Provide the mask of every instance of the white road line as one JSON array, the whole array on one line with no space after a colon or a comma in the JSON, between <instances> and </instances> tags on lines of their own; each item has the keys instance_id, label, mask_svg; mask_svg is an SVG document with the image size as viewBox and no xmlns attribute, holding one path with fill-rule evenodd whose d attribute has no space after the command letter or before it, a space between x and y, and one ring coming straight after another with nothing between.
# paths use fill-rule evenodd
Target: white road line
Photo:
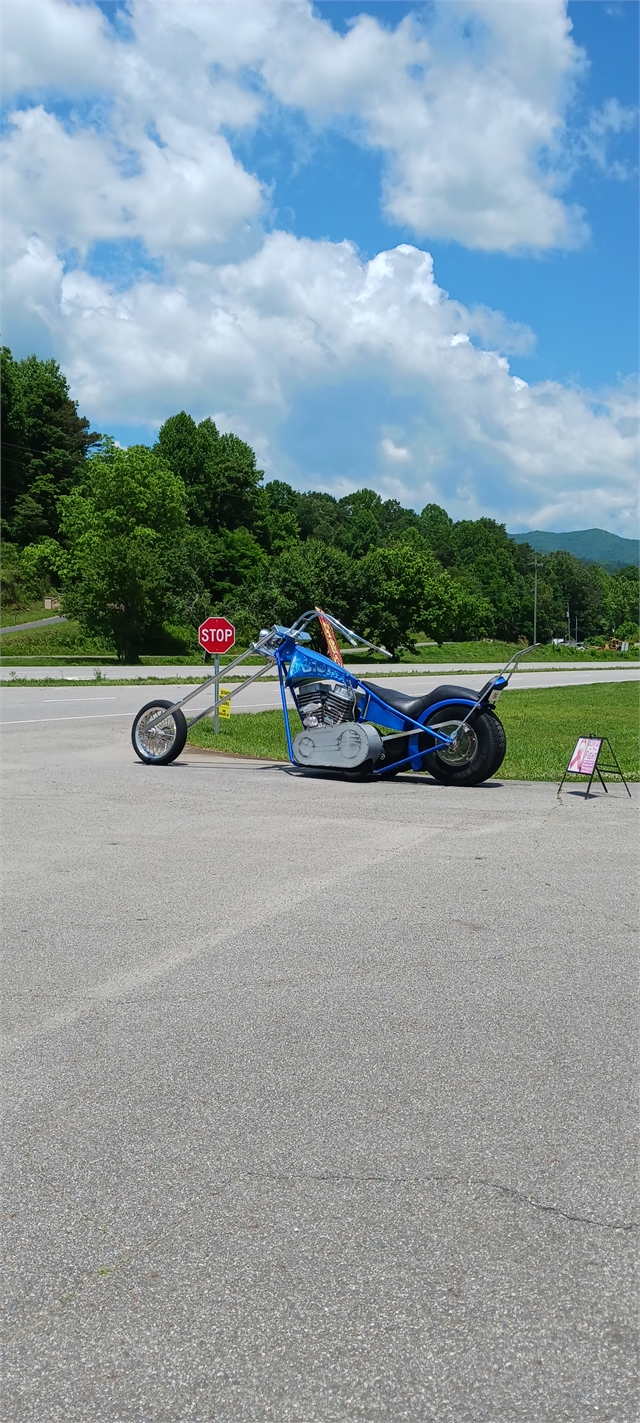
<instances>
[{"instance_id":1,"label":"white road line","mask_svg":"<svg viewBox=\"0 0 640 1423\"><path fill-rule=\"evenodd\" d=\"M22 719L1 722L0 726L4 726L16 724L52 723L62 721L80 719L108 719L109 717L122 716L132 717L131 710L126 712L97 714L82 714L77 717L34 718Z\"/></svg>"},{"instance_id":2,"label":"white road line","mask_svg":"<svg viewBox=\"0 0 640 1423\"><path fill-rule=\"evenodd\" d=\"M0 727L5 726L19 724L34 724L38 723L46 724L69 720L86 719L107 719L110 717L131 717L135 716L135 710L129 710L121 713L83 714L77 716L45 718L33 718L9 720L0 722ZM267 707L267 709L274 709L279 710L279 705L274 708L265 704L257 704Z\"/></svg>"},{"instance_id":3,"label":"white road line","mask_svg":"<svg viewBox=\"0 0 640 1423\"><path fill-rule=\"evenodd\" d=\"M95 700L117 700L117 695L109 696L100 695L95 697L79 699L74 697L73 699L69 698L43 699L43 704L51 704L56 703L61 704L75 704L81 702L92 702Z\"/></svg>"}]
</instances>

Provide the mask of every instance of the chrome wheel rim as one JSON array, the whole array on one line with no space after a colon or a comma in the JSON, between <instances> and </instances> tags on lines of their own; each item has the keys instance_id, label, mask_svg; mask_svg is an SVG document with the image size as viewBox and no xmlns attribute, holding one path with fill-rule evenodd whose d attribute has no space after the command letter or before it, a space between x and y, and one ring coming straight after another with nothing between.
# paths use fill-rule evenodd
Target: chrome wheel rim
<instances>
[{"instance_id":1,"label":"chrome wheel rim","mask_svg":"<svg viewBox=\"0 0 640 1423\"><path fill-rule=\"evenodd\" d=\"M135 729L135 739L136 745L142 755L151 760L159 760L171 750L176 739L177 731L175 720L172 715L167 716L153 728L149 728L148 724L165 709L159 707L147 709L140 718Z\"/></svg>"},{"instance_id":2,"label":"chrome wheel rim","mask_svg":"<svg viewBox=\"0 0 640 1423\"><path fill-rule=\"evenodd\" d=\"M452 737L457 734L455 742L449 746L439 744L437 751L438 759L447 765L456 768L466 765L472 760L477 748L477 737L474 728L457 720L444 722L434 723L434 729Z\"/></svg>"}]
</instances>

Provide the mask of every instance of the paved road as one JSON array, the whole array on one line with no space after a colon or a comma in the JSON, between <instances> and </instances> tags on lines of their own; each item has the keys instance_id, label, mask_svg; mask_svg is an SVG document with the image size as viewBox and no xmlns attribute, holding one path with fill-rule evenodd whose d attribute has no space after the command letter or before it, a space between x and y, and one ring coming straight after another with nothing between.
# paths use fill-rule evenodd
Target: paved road
<instances>
[{"instance_id":1,"label":"paved road","mask_svg":"<svg viewBox=\"0 0 640 1423\"><path fill-rule=\"evenodd\" d=\"M386 663L352 666L351 670L362 676L378 677L393 674L404 676L416 673L432 679L469 671L470 663L451 662L438 665ZM102 678L107 680L136 679L143 677L167 678L211 675L211 667L189 665L159 666L125 666L112 664L100 668ZM8 664L0 668L0 682L10 682L14 678L36 680L51 678L64 678L73 681L82 680L92 682L93 668L90 662L82 666L70 663L59 667L43 666L24 667ZM640 671L638 660L601 661L567 664L567 662L533 662L527 659L516 671L515 678L535 670L545 673L558 670L570 674L574 668L577 673L594 669ZM471 673L488 675L499 671L501 664L491 663L472 665ZM270 670L266 676L275 675Z\"/></svg>"},{"instance_id":2,"label":"paved road","mask_svg":"<svg viewBox=\"0 0 640 1423\"><path fill-rule=\"evenodd\" d=\"M0 721L4 724L34 724L41 721L92 720L107 720L115 716L132 719L141 706L156 697L178 700L191 690L191 685L125 687L85 684L76 688L3 688L0 703ZM629 668L617 671L586 668L578 670L522 674L510 684L513 690L617 681L640 680L640 672ZM233 697L232 706L233 711L252 712L276 708L281 705L278 685L259 681ZM384 679L382 686L404 691L413 696L433 689L440 679L412 677ZM209 691L194 699L186 709L188 715L201 709L212 699ZM466 676L460 679L463 685L479 689L487 680L486 674Z\"/></svg>"},{"instance_id":3,"label":"paved road","mask_svg":"<svg viewBox=\"0 0 640 1423\"><path fill-rule=\"evenodd\" d=\"M587 803L573 790L558 803L553 786L510 783L457 792L420 777L362 786L191 752L169 769L146 768L132 756L126 725L116 716L99 723L19 724L3 729L6 853L4 1012L8 1046L4 1077L7 1245L4 1415L9 1423L344 1423L354 1419L390 1423L630 1423L636 1415L632 1250L636 1169L634 1134L635 862L631 856L637 808L617 785Z\"/></svg>"},{"instance_id":4,"label":"paved road","mask_svg":"<svg viewBox=\"0 0 640 1423\"><path fill-rule=\"evenodd\" d=\"M63 622L67 620L65 616L52 616L52 617L40 619L19 624L11 624L0 628L0 636L8 633L21 632Z\"/></svg>"}]
</instances>

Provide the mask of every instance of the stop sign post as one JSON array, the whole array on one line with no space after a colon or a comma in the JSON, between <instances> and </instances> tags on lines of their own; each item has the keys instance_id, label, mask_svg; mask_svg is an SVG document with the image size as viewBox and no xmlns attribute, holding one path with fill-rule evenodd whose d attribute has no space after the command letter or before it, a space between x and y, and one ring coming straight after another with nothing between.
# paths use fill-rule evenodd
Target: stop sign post
<instances>
[{"instance_id":1,"label":"stop sign post","mask_svg":"<svg viewBox=\"0 0 640 1423\"><path fill-rule=\"evenodd\" d=\"M198 628L198 640L205 653L214 653L214 677L219 678L219 654L230 650L235 642L235 628L225 617L208 617ZM219 683L216 679L215 688L214 730L217 735L219 728L219 716L218 712L219 696Z\"/></svg>"}]
</instances>

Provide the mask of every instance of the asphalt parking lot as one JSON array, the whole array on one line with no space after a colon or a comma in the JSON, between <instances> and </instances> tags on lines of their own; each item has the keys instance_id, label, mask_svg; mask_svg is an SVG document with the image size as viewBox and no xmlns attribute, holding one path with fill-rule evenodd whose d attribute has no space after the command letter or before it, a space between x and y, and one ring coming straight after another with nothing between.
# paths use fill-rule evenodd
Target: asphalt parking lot
<instances>
[{"instance_id":1,"label":"asphalt parking lot","mask_svg":"<svg viewBox=\"0 0 640 1423\"><path fill-rule=\"evenodd\" d=\"M4 1414L11 1423L344 1423L353 1419L446 1423L629 1423L636 1417L634 1247L637 1236L634 1025L637 1003L635 861L638 792L613 785L587 802L575 787L557 801L554 786L504 782L461 792L417 776L369 786L189 751L169 769L145 767L132 756L128 721L105 708L99 720L17 720L3 729L5 864L5 1175L6 1225Z\"/></svg>"}]
</instances>

